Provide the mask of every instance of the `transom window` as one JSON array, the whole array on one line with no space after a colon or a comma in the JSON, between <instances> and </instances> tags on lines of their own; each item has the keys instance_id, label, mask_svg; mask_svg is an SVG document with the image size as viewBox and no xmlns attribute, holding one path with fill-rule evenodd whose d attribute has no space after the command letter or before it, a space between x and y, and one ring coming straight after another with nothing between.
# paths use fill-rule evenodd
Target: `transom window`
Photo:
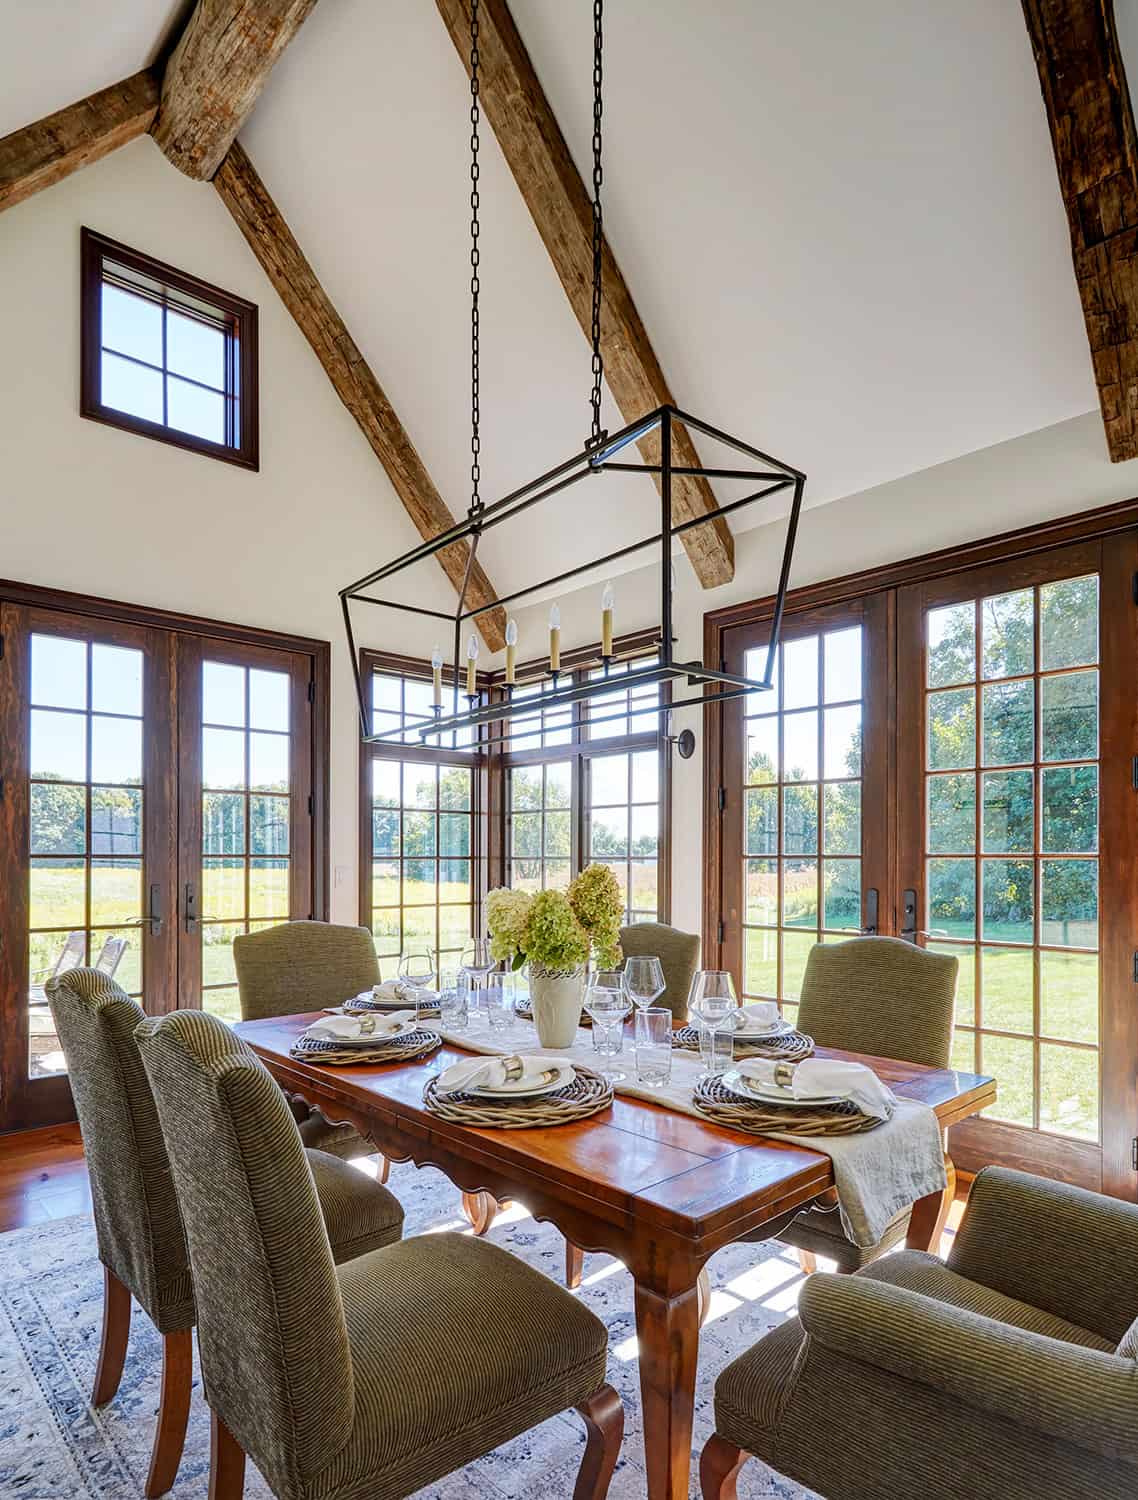
<instances>
[{"instance_id":1,"label":"transom window","mask_svg":"<svg viewBox=\"0 0 1138 1500\"><path fill-rule=\"evenodd\" d=\"M257 307L198 279L85 229L82 235L82 355L81 410L84 416L250 468L258 467L256 363L257 345Z\"/></svg>"}]
</instances>

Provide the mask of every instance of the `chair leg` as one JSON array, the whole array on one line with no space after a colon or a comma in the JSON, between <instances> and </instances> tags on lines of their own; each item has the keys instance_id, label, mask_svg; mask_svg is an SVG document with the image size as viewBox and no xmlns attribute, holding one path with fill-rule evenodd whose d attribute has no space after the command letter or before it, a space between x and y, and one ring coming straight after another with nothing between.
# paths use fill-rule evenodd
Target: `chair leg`
<instances>
[{"instance_id":1,"label":"chair leg","mask_svg":"<svg viewBox=\"0 0 1138 1500\"><path fill-rule=\"evenodd\" d=\"M210 1477L209 1481L208 1500L241 1500L244 1489L246 1455L216 1413L211 1411Z\"/></svg>"},{"instance_id":2,"label":"chair leg","mask_svg":"<svg viewBox=\"0 0 1138 1500\"><path fill-rule=\"evenodd\" d=\"M941 1243L950 1210L955 1199L956 1187L956 1170L954 1162L950 1155L945 1151L944 1159L947 1181L947 1187L942 1202L941 1210L934 1230L933 1253L939 1255L941 1251Z\"/></svg>"},{"instance_id":3,"label":"chair leg","mask_svg":"<svg viewBox=\"0 0 1138 1500\"><path fill-rule=\"evenodd\" d=\"M566 1239L565 1276L565 1282L568 1289L574 1290L580 1287L583 1275L584 1251L570 1241Z\"/></svg>"},{"instance_id":4,"label":"chair leg","mask_svg":"<svg viewBox=\"0 0 1138 1500\"><path fill-rule=\"evenodd\" d=\"M815 1253L800 1249L798 1251L798 1258L801 1271L803 1275L809 1275L817 1272L817 1261Z\"/></svg>"},{"instance_id":5,"label":"chair leg","mask_svg":"<svg viewBox=\"0 0 1138 1500\"><path fill-rule=\"evenodd\" d=\"M192 1378L192 1330L186 1329L164 1334L163 1364L160 1404L145 1492L147 1500L163 1495L173 1486L182 1455L189 1412Z\"/></svg>"},{"instance_id":6,"label":"chair leg","mask_svg":"<svg viewBox=\"0 0 1138 1500\"><path fill-rule=\"evenodd\" d=\"M127 1288L108 1267L104 1266L104 1294L101 1342L92 1398L93 1405L99 1407L111 1400L119 1389L128 1343L131 1315L131 1297Z\"/></svg>"},{"instance_id":7,"label":"chair leg","mask_svg":"<svg viewBox=\"0 0 1138 1500\"><path fill-rule=\"evenodd\" d=\"M711 1291L710 1278L705 1266L700 1272L697 1282L697 1299L700 1328L704 1325L710 1312L711 1300Z\"/></svg>"},{"instance_id":8,"label":"chair leg","mask_svg":"<svg viewBox=\"0 0 1138 1500\"><path fill-rule=\"evenodd\" d=\"M620 1451L624 1430L624 1411L621 1398L612 1386L605 1384L577 1409L586 1425L586 1447L573 1494L573 1500L605 1500Z\"/></svg>"},{"instance_id":9,"label":"chair leg","mask_svg":"<svg viewBox=\"0 0 1138 1500\"><path fill-rule=\"evenodd\" d=\"M462 1192L462 1207L464 1214L472 1226L477 1236L485 1235L493 1224L499 1205L492 1195L486 1192L476 1192L472 1193Z\"/></svg>"},{"instance_id":10,"label":"chair leg","mask_svg":"<svg viewBox=\"0 0 1138 1500\"><path fill-rule=\"evenodd\" d=\"M750 1455L715 1432L703 1448L700 1461L700 1479L703 1500L738 1500L736 1480L740 1471Z\"/></svg>"}]
</instances>

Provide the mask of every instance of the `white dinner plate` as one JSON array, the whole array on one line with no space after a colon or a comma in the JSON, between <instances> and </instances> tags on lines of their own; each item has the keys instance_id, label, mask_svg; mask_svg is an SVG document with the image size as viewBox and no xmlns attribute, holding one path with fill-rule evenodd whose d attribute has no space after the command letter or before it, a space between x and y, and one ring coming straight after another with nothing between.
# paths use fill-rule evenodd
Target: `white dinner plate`
<instances>
[{"instance_id":1,"label":"white dinner plate","mask_svg":"<svg viewBox=\"0 0 1138 1500\"><path fill-rule=\"evenodd\" d=\"M737 1069L729 1069L720 1076L722 1085L740 1098L752 1100L756 1099L794 1108L807 1109L844 1102L841 1096L821 1096L798 1099L787 1086L774 1084L765 1085L747 1078Z\"/></svg>"},{"instance_id":2,"label":"white dinner plate","mask_svg":"<svg viewBox=\"0 0 1138 1500\"><path fill-rule=\"evenodd\" d=\"M737 1038L744 1041L763 1041L786 1035L796 1030L794 1023L783 1018L773 1026L763 1030L745 1029L737 1029L731 1034Z\"/></svg>"},{"instance_id":3,"label":"white dinner plate","mask_svg":"<svg viewBox=\"0 0 1138 1500\"><path fill-rule=\"evenodd\" d=\"M499 1087L480 1086L468 1091L474 1094L494 1098L523 1098L538 1097L564 1087L575 1080L576 1074L571 1064L550 1058L549 1067L558 1067L558 1077L548 1083L536 1086L527 1084L524 1080Z\"/></svg>"}]
</instances>

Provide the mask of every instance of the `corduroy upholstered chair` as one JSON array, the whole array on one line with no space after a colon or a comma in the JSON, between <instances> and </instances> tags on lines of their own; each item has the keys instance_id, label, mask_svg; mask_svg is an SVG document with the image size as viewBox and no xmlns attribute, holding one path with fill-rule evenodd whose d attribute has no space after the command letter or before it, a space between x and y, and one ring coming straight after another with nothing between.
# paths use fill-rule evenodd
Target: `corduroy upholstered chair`
<instances>
[{"instance_id":1,"label":"corduroy upholstered chair","mask_svg":"<svg viewBox=\"0 0 1138 1500\"><path fill-rule=\"evenodd\" d=\"M820 1045L943 1068L950 1064L958 963L955 957L926 951L898 938L860 937L845 942L818 944L809 953L796 1024ZM904 1210L891 1221L877 1246L860 1248L844 1235L838 1211L809 1207L778 1232L779 1239L798 1248L803 1271L813 1272L818 1254L836 1260L839 1270L851 1273L895 1247L908 1233L910 1210ZM951 1189L956 1172L946 1156Z\"/></svg>"},{"instance_id":2,"label":"corduroy upholstered chair","mask_svg":"<svg viewBox=\"0 0 1138 1500\"><path fill-rule=\"evenodd\" d=\"M188 1251L158 1116L133 1033L145 1013L108 975L89 968L74 968L49 981L46 992L66 1059L87 1160L100 1257L104 1267L104 1305L101 1349L92 1400L97 1407L112 1399L118 1389L127 1350L133 1294L164 1338L162 1396L145 1494L160 1495L173 1484L183 1445L191 1388L191 1332L196 1318ZM337 1261L395 1242L401 1235L403 1214L398 1199L347 1163L322 1152L310 1151L309 1161Z\"/></svg>"},{"instance_id":3,"label":"corduroy upholstered chair","mask_svg":"<svg viewBox=\"0 0 1138 1500\"><path fill-rule=\"evenodd\" d=\"M380 975L372 934L367 929L299 919L235 938L233 948L242 1020L305 1013L340 1004L379 983ZM351 1126L332 1124L301 1100L289 1100L305 1145L347 1158L375 1153L375 1148ZM386 1159L381 1157L380 1182L386 1181L389 1169Z\"/></svg>"},{"instance_id":4,"label":"corduroy upholstered chair","mask_svg":"<svg viewBox=\"0 0 1138 1500\"><path fill-rule=\"evenodd\" d=\"M700 937L662 923L642 923L620 928L620 942L625 957L655 956L660 959L666 983L665 993L652 1003L671 1009L675 1027L688 1023L688 998L692 979L699 963Z\"/></svg>"},{"instance_id":5,"label":"corduroy upholstered chair","mask_svg":"<svg viewBox=\"0 0 1138 1500\"><path fill-rule=\"evenodd\" d=\"M734 1500L737 1471L751 1454L831 1500L858 1500L919 1491L924 1500L955 1500L964 1493L979 1500L1131 1500L1138 1492L1138 1206L1006 1169L987 1168L978 1175L947 1263L923 1252L903 1251L851 1277L811 1276L802 1288L797 1318L777 1328L719 1374L715 1389L716 1434L704 1449L701 1467L704 1500Z\"/></svg>"},{"instance_id":6,"label":"corduroy upholstered chair","mask_svg":"<svg viewBox=\"0 0 1138 1500\"><path fill-rule=\"evenodd\" d=\"M197 1294L200 1352L206 1398L213 1414L211 1500L232 1500L241 1493L246 1454L257 1464L278 1500L399 1500L571 1405L585 1415L588 1440L577 1500L602 1500L624 1428L621 1401L604 1382L607 1338L603 1324L573 1298L511 1255L476 1239L442 1233L399 1243L335 1270L296 1123L264 1066L223 1024L205 1013L184 1011L143 1022L136 1034L159 1110L187 1235Z\"/></svg>"}]
</instances>

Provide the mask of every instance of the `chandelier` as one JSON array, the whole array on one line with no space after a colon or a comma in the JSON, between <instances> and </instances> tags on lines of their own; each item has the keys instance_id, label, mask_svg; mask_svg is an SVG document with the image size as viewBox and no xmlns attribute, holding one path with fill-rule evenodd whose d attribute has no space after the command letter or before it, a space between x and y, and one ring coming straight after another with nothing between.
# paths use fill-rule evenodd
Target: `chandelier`
<instances>
[{"instance_id":1,"label":"chandelier","mask_svg":"<svg viewBox=\"0 0 1138 1500\"><path fill-rule=\"evenodd\" d=\"M471 499L464 519L343 588L339 595L355 680L364 744L401 741L409 728L426 744L444 735L498 725L494 744L509 742L511 721L610 694L618 683L608 676L613 663L613 591L607 584L601 596L601 674L560 687L560 612L555 603L550 610L548 671L541 680L540 706L530 696L516 695L517 623L509 618L506 629L506 662L502 695L484 702L477 685L478 637L470 632L464 654L462 632L482 615L550 589L641 551L659 549L660 646L656 662L621 673L618 686L629 693L678 678L702 690L693 696L636 705L637 714L712 704L771 689L806 474L672 404L665 404L611 435L601 426L601 394L604 369L601 342L603 227L601 199L602 157L603 0L594 0L591 390L592 429L582 448L532 481L487 505L480 495L479 323L479 135L480 117L479 0L472 0L470 65L471 345ZM785 490L793 492L762 677L750 678L675 657L672 546L678 537ZM615 472L655 476L659 493L660 521L658 531L473 608L467 608L468 587L482 536L535 506L564 496L583 479ZM448 712L444 712L443 653L437 645L432 654L433 714L407 717L398 727L374 734L356 643L351 605L355 601L447 622L453 630ZM376 589L400 574L461 541L467 543L465 573L453 613L383 597ZM671 508L675 477L754 483L758 488L677 524ZM700 434L739 455L732 468L678 464L673 459L677 428ZM658 437L659 462L628 462L627 450L644 439Z\"/></svg>"}]
</instances>

